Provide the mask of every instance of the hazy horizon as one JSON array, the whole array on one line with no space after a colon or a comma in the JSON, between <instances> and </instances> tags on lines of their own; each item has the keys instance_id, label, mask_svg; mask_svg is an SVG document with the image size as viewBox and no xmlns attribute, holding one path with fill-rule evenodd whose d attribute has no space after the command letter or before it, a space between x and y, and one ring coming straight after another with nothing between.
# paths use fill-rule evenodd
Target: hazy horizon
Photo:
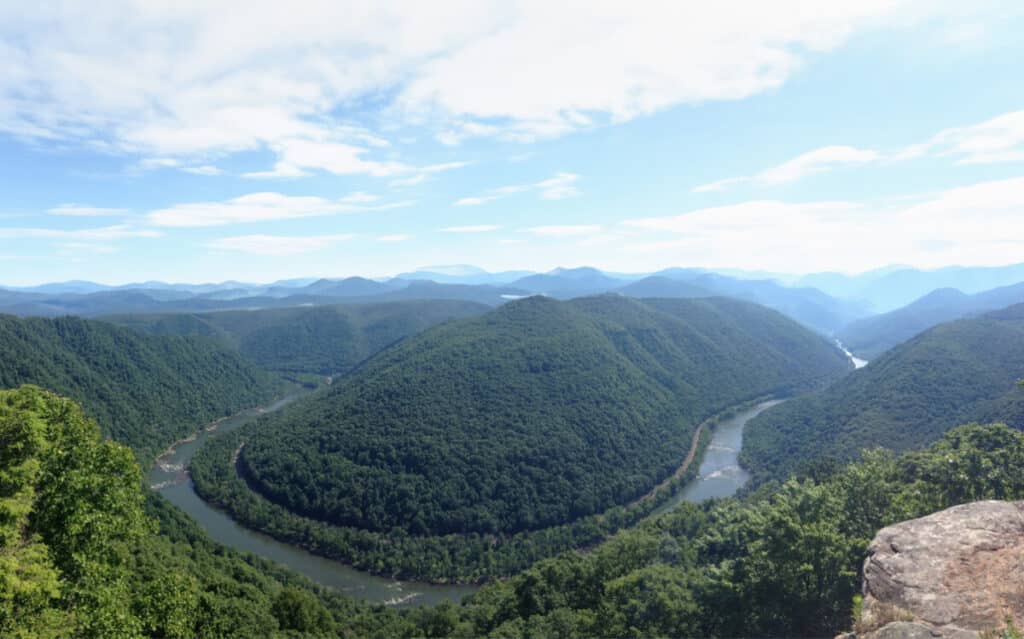
<instances>
[{"instance_id":1,"label":"hazy horizon","mask_svg":"<svg viewBox=\"0 0 1024 639\"><path fill-rule=\"evenodd\" d=\"M0 288L31 288L51 284L62 284L80 282L115 287L137 284L158 283L170 285L217 285L233 282L256 285L266 285L296 280L340 280L350 278L361 278L384 281L412 274L440 274L455 278L462 276L469 277L475 274L496 276L509 273L519 277L526 274L544 274L562 270L593 269L612 277L641 278L676 268L698 270L735 276L747 279L772 279L787 281L818 275L835 275L851 278L856 278L878 273L906 270L930 273L951 269L996 269L1023 265L1024 261L1005 264L988 266L952 264L929 269L921 269L905 264L890 264L877 268L856 272L846 272L835 270L790 273L758 271L731 268L697 267L681 264L650 271L638 271L626 272L600 268L591 264L572 266L559 265L549 269L513 268L493 271L470 264L443 264L427 265L380 275L356 272L337 274L310 274L263 280L255 279L215 278L191 281L173 277L166 279L143 279L127 277L120 281L103 281L80 278L72 278L64 280L43 280L22 284L0 281ZM456 269L472 269L472 272L457 273Z\"/></svg>"}]
</instances>

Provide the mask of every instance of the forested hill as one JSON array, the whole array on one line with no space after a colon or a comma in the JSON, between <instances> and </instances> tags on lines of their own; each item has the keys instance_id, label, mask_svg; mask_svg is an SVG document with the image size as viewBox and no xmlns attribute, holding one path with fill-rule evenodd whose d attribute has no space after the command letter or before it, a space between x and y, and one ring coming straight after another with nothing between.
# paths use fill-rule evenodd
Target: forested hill
<instances>
[{"instance_id":1,"label":"forested hill","mask_svg":"<svg viewBox=\"0 0 1024 639\"><path fill-rule=\"evenodd\" d=\"M837 337L856 355L870 360L892 347L940 323L977 315L1024 302L1024 283L1021 283L968 295L956 289L948 288L936 290L906 306L891 312L857 320L840 330Z\"/></svg>"},{"instance_id":2,"label":"forested hill","mask_svg":"<svg viewBox=\"0 0 1024 639\"><path fill-rule=\"evenodd\" d=\"M27 385L16 390L0 390L0 636L14 638L165 639L413 637L429 636L430 617L419 628L390 609L358 602L336 591L320 587L270 562L214 544L188 517L142 486L142 475L128 448L100 437L98 429L73 402Z\"/></svg>"},{"instance_id":3,"label":"forested hill","mask_svg":"<svg viewBox=\"0 0 1024 639\"><path fill-rule=\"evenodd\" d=\"M397 340L448 320L480 315L490 308L474 302L454 300L417 300L415 301L220 312L199 314L182 314L124 315L107 318L111 321L146 333L165 335L200 335L214 338L235 349L261 366L271 370L294 373L337 374L346 372L361 361Z\"/></svg>"},{"instance_id":4,"label":"forested hill","mask_svg":"<svg viewBox=\"0 0 1024 639\"><path fill-rule=\"evenodd\" d=\"M945 431L961 422L999 420L1021 428L1024 424L1024 389L1017 383L1024 375L1024 304L981 317L942 324L893 349L864 368L840 380L828 388L771 409L747 425L741 461L759 477L783 477L805 463L827 457L850 459L865 447L881 446L899 451L922 447L938 439Z\"/></svg>"},{"instance_id":5,"label":"forested hill","mask_svg":"<svg viewBox=\"0 0 1024 639\"><path fill-rule=\"evenodd\" d=\"M0 389L32 383L70 397L81 403L89 415L98 421L106 434L136 450L145 459L202 424L265 401L281 389L281 381L231 350L207 338L146 336L108 323L68 317L55 319L21 319L0 314Z\"/></svg>"},{"instance_id":6,"label":"forested hill","mask_svg":"<svg viewBox=\"0 0 1024 639\"><path fill-rule=\"evenodd\" d=\"M642 301L611 295L560 302L540 296L514 302L478 318L450 322L408 339L374 357L333 388L264 421L249 438L240 460L249 479L264 495L298 513L333 523L384 532L399 528L415 534L515 532L549 526L592 514L637 498L673 471L685 455L697 423L715 412L745 400L804 387L845 374L850 364L825 340L774 311L748 303L722 299Z\"/></svg>"}]
</instances>

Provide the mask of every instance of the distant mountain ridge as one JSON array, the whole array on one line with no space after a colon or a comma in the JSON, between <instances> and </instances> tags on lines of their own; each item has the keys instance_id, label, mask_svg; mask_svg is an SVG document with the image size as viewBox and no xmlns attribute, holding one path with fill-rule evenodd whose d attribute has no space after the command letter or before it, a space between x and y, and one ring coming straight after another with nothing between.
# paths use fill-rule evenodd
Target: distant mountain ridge
<instances>
[{"instance_id":1,"label":"distant mountain ridge","mask_svg":"<svg viewBox=\"0 0 1024 639\"><path fill-rule=\"evenodd\" d=\"M839 300L810 288L790 288L772 280L744 279L700 269L666 269L653 276L622 274L611 275L591 267L558 268L542 274L513 271L492 274L463 264L450 267L437 267L440 271L418 271L387 280L352 277L341 279L291 280L262 285L231 282L198 285L151 283L121 287L107 287L81 282L46 285L28 290L0 290L0 311L22 316L56 316L68 314L90 317L118 314L185 312L279 308L307 305L346 304L435 299L470 301L495 306L536 293L562 299L613 292L636 297L687 297L730 296L772 307L829 336L851 320L864 315L863 309L850 302Z\"/></svg>"},{"instance_id":2,"label":"distant mountain ridge","mask_svg":"<svg viewBox=\"0 0 1024 639\"><path fill-rule=\"evenodd\" d=\"M865 359L873 359L885 351L940 323L999 309L1024 302L1024 282L969 295L957 289L949 288L935 290L907 306L885 314L859 319L839 331L838 336L845 346L856 355Z\"/></svg>"},{"instance_id":3,"label":"distant mountain ridge","mask_svg":"<svg viewBox=\"0 0 1024 639\"><path fill-rule=\"evenodd\" d=\"M975 267L953 266L932 270L922 270L909 267L892 266L853 276L839 273L819 273L802 276L795 280L795 284L815 287L833 296L855 300L862 300L874 306L874 311L884 313L904 306L937 289L952 288L971 294L1024 282L1024 262L1005 266L987 267Z\"/></svg>"},{"instance_id":4,"label":"distant mountain ridge","mask_svg":"<svg viewBox=\"0 0 1024 639\"><path fill-rule=\"evenodd\" d=\"M458 300L414 300L375 303L202 313L174 313L107 316L106 320L151 335L189 335L213 338L267 369L281 372L334 375L346 373L361 361L403 338L445 321L479 315L490 309L487 305Z\"/></svg>"}]
</instances>

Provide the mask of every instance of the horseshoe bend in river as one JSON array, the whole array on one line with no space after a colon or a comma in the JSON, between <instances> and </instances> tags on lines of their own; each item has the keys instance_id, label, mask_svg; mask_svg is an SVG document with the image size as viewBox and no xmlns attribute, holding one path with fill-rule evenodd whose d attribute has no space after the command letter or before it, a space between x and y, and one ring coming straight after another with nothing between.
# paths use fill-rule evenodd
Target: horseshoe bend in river
<instances>
[{"instance_id":1,"label":"horseshoe bend in river","mask_svg":"<svg viewBox=\"0 0 1024 639\"><path fill-rule=\"evenodd\" d=\"M170 452L160 457L150 473L150 485L195 520L217 542L244 552L250 552L283 565L321 584L333 587L355 597L375 602L396 605L434 604L444 600L456 601L476 591L479 587L466 585L442 585L400 581L359 571L339 562L324 558L241 526L224 513L203 501L196 493L186 470L193 455L215 431L201 429L197 435L177 443ZM705 453L696 479L656 510L655 515L669 511L684 501L696 501L733 495L750 477L738 464L737 458L742 442L743 429L748 421L780 401L764 402L721 422L714 428L712 440ZM216 432L230 431L254 420L261 412L253 409L217 422ZM274 412L300 396L293 394L271 405L262 412Z\"/></svg>"}]
</instances>

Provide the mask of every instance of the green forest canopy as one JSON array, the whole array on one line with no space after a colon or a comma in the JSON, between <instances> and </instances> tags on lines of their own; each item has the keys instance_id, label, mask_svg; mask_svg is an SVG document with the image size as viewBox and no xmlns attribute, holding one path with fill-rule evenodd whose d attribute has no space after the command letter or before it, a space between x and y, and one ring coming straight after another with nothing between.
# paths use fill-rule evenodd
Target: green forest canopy
<instances>
[{"instance_id":1,"label":"green forest canopy","mask_svg":"<svg viewBox=\"0 0 1024 639\"><path fill-rule=\"evenodd\" d=\"M851 459L864 447L882 446L899 452L930 444L955 425L970 421L1005 421L1016 427L1024 426L1024 390L1016 382L1024 376L1024 304L981 317L942 324L889 351L868 366L841 379L825 389L793 400L769 410L748 424L740 461L759 478L783 478L808 462L830 457L841 461Z\"/></svg>"},{"instance_id":2,"label":"green forest canopy","mask_svg":"<svg viewBox=\"0 0 1024 639\"><path fill-rule=\"evenodd\" d=\"M246 477L263 495L295 512L328 522L386 533L397 527L414 534L511 533L559 524L634 500L674 470L687 451L696 424L726 407L767 394L788 392L843 375L850 366L841 353L823 339L776 312L749 303L725 299L642 301L610 295L560 302L540 297L513 302L482 317L448 323L406 340L376 356L329 390L263 421L249 439L241 458Z\"/></svg>"},{"instance_id":3,"label":"green forest canopy","mask_svg":"<svg viewBox=\"0 0 1024 639\"><path fill-rule=\"evenodd\" d=\"M148 336L104 322L68 317L53 319L21 319L0 314L0 388L10 388L25 384L35 384L77 400L103 427L105 434L133 448L147 460L172 442L215 419L264 402L282 390L283 384L276 376L262 370L232 350L204 337Z\"/></svg>"},{"instance_id":4,"label":"green forest canopy","mask_svg":"<svg viewBox=\"0 0 1024 639\"><path fill-rule=\"evenodd\" d=\"M210 337L234 349L266 369L290 373L310 373L324 375L346 373L360 362L398 340L448 320L480 315L490 308L474 302L454 300L417 300L398 302L216 312L199 314L177 313L111 316L107 320L148 334L167 335L196 335Z\"/></svg>"}]
</instances>

